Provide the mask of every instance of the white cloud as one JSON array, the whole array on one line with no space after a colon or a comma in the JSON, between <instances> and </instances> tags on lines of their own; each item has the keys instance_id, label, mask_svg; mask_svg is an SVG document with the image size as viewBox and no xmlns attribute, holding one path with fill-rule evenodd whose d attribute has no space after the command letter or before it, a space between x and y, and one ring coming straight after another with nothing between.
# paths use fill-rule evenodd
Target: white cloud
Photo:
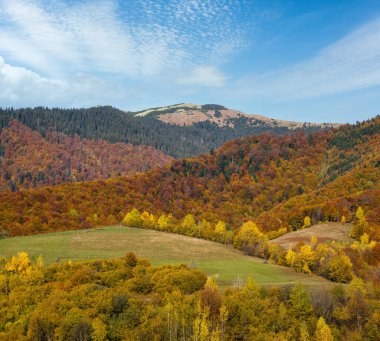
<instances>
[{"instance_id":1,"label":"white cloud","mask_svg":"<svg viewBox=\"0 0 380 341\"><path fill-rule=\"evenodd\" d=\"M247 97L271 98L275 100L285 101L328 96L378 85L380 84L380 18L379 18L355 30L335 43L330 45L323 49L313 58L286 68L251 76L241 80L235 85L235 92Z\"/></svg>"},{"instance_id":2,"label":"white cloud","mask_svg":"<svg viewBox=\"0 0 380 341\"><path fill-rule=\"evenodd\" d=\"M221 87L225 85L226 81L226 76L219 70L213 66L198 66L191 70L190 74L178 80L180 84L193 85L197 85L209 87Z\"/></svg>"},{"instance_id":3,"label":"white cloud","mask_svg":"<svg viewBox=\"0 0 380 341\"><path fill-rule=\"evenodd\" d=\"M155 0L131 0L126 2L102 0L91 0L76 2L61 0L0 0L0 56L4 57L0 85L1 105L80 105L104 103L122 103L129 106L137 98L149 98L148 94L137 94L136 89L158 93L163 94L162 83L173 98L173 88L178 96L189 91L193 94L205 87L222 87L226 79L219 66L230 56L246 48L245 32L247 27L243 27L239 9L241 3L228 0L194 1L171 0L159 2ZM252 20L245 20L250 23L254 21L252 12ZM14 81L18 76L22 81ZM77 96L72 89L77 89Z\"/></svg>"},{"instance_id":4,"label":"white cloud","mask_svg":"<svg viewBox=\"0 0 380 341\"><path fill-rule=\"evenodd\" d=\"M75 74L69 81L44 77L37 73L26 69L22 67L15 67L6 63L4 59L0 55L0 101L3 106L12 106L16 107L28 105L29 106L90 106L100 104L120 103L126 97L136 97L137 95L134 89L119 85L114 82L109 82L97 77L86 74Z\"/></svg>"}]
</instances>

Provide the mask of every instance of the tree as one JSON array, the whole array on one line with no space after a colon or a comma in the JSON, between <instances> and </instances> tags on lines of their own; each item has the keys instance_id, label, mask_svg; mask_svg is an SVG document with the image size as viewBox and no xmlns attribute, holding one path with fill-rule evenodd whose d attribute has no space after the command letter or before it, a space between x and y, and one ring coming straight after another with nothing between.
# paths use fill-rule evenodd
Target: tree
<instances>
[{"instance_id":1,"label":"tree","mask_svg":"<svg viewBox=\"0 0 380 341\"><path fill-rule=\"evenodd\" d=\"M247 221L249 222L244 223L239 230L234 239L234 246L242 250L246 253L250 255L260 256L264 256L267 248L267 243L268 239L266 235L259 230L256 224L251 221Z\"/></svg>"},{"instance_id":2,"label":"tree","mask_svg":"<svg viewBox=\"0 0 380 341\"><path fill-rule=\"evenodd\" d=\"M192 214L187 214L184 218L181 224L181 227L187 230L191 230L195 228L196 224L195 220Z\"/></svg>"},{"instance_id":3,"label":"tree","mask_svg":"<svg viewBox=\"0 0 380 341\"><path fill-rule=\"evenodd\" d=\"M29 274L31 271L31 262L30 262L28 254L25 252L21 252L16 256L12 256L11 260L5 265L5 270L12 273L18 273L22 275Z\"/></svg>"},{"instance_id":4,"label":"tree","mask_svg":"<svg viewBox=\"0 0 380 341\"><path fill-rule=\"evenodd\" d=\"M293 267L297 258L297 254L290 248L289 248L286 254L285 259L286 259L286 263L291 267Z\"/></svg>"},{"instance_id":5,"label":"tree","mask_svg":"<svg viewBox=\"0 0 380 341\"><path fill-rule=\"evenodd\" d=\"M226 231L227 233L226 224L222 221L218 221L218 222L215 227L215 231L217 238L218 241L223 243L226 242Z\"/></svg>"},{"instance_id":6,"label":"tree","mask_svg":"<svg viewBox=\"0 0 380 341\"><path fill-rule=\"evenodd\" d=\"M140 213L138 209L134 208L133 210L126 214L126 215L124 219L124 223L126 226L133 227L140 227L143 225L143 221L141 218Z\"/></svg>"},{"instance_id":7,"label":"tree","mask_svg":"<svg viewBox=\"0 0 380 341\"><path fill-rule=\"evenodd\" d=\"M333 341L333 337L332 336L330 327L327 325L323 317L321 316L318 321L315 334L316 338L317 341Z\"/></svg>"},{"instance_id":8,"label":"tree","mask_svg":"<svg viewBox=\"0 0 380 341\"><path fill-rule=\"evenodd\" d=\"M162 214L159 218L157 222L159 229L163 230L167 230L167 229L169 226L172 216L171 214L168 215Z\"/></svg>"},{"instance_id":9,"label":"tree","mask_svg":"<svg viewBox=\"0 0 380 341\"><path fill-rule=\"evenodd\" d=\"M304 222L302 228L307 228L311 226L311 220L309 216L307 216L304 218Z\"/></svg>"},{"instance_id":10,"label":"tree","mask_svg":"<svg viewBox=\"0 0 380 341\"><path fill-rule=\"evenodd\" d=\"M349 282L352 278L353 275L352 270L353 266L349 258L343 251L339 250L339 252L331 257L327 262L327 277L333 281L342 282Z\"/></svg>"},{"instance_id":11,"label":"tree","mask_svg":"<svg viewBox=\"0 0 380 341\"><path fill-rule=\"evenodd\" d=\"M144 211L141 216L141 218L143 222L143 226L146 227L154 227L155 223L156 223L156 219L154 215L149 213L150 212Z\"/></svg>"},{"instance_id":12,"label":"tree","mask_svg":"<svg viewBox=\"0 0 380 341\"><path fill-rule=\"evenodd\" d=\"M353 239L359 240L360 238L364 233L368 225L368 224L365 217L365 215L363 210L360 206L357 210L356 215L356 221L354 226L350 234Z\"/></svg>"}]
</instances>

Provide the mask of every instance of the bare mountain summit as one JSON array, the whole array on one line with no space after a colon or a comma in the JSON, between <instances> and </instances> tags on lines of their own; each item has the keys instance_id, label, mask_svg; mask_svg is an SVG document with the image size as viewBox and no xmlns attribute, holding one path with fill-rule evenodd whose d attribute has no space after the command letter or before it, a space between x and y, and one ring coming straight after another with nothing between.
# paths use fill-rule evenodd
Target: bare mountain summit
<instances>
[{"instance_id":1,"label":"bare mountain summit","mask_svg":"<svg viewBox=\"0 0 380 341\"><path fill-rule=\"evenodd\" d=\"M244 113L238 110L229 109L223 106L214 104L199 105L197 104L182 103L164 107L153 108L146 110L134 113L138 117L154 117L163 122L175 125L184 126L189 126L197 123L206 121L214 123L220 127L238 128L243 126L246 127L257 127L280 128L296 129L303 128L336 128L340 124L328 123L319 123L297 122L273 119L264 116Z\"/></svg>"}]
</instances>

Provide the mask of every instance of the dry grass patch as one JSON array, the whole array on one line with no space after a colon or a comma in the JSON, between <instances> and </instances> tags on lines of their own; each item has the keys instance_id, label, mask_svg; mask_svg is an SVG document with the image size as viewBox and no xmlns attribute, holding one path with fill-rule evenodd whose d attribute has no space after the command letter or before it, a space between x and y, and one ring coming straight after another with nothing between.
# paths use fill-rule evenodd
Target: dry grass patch
<instances>
[{"instance_id":1,"label":"dry grass patch","mask_svg":"<svg viewBox=\"0 0 380 341\"><path fill-rule=\"evenodd\" d=\"M319 243L329 242L333 241L353 243L353 239L349 237L349 232L352 227L352 224L330 223L325 223L323 224L314 225L308 228L288 233L270 241L270 243L276 243L280 245L286 249L292 248L299 242L310 243L310 239L314 236L317 237Z\"/></svg>"}]
</instances>

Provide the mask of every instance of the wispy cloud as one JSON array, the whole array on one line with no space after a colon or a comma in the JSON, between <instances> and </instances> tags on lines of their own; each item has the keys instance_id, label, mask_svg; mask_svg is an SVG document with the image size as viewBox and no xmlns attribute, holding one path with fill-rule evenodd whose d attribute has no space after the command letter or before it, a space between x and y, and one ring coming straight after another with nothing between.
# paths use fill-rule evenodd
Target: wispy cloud
<instances>
[{"instance_id":1,"label":"wispy cloud","mask_svg":"<svg viewBox=\"0 0 380 341\"><path fill-rule=\"evenodd\" d=\"M156 75L169 69L173 69L199 64L211 64L243 47L245 43L240 30L236 28L232 9L226 0L206 1L156 1L148 0L127 2L126 7L120 7L117 1L89 1L84 3L69 5L59 1L0 0L1 7L0 42L0 56L46 74L56 75L67 70L85 72L107 72L136 77Z\"/></svg>"},{"instance_id":2,"label":"wispy cloud","mask_svg":"<svg viewBox=\"0 0 380 341\"><path fill-rule=\"evenodd\" d=\"M336 42L322 49L315 57L288 67L256 75L252 75L241 80L236 83L234 93L242 96L251 97L269 98L275 101L287 101L314 98L348 92L373 86L380 85L380 17L360 27Z\"/></svg>"},{"instance_id":3,"label":"wispy cloud","mask_svg":"<svg viewBox=\"0 0 380 341\"><path fill-rule=\"evenodd\" d=\"M179 84L183 87L205 86L218 87L224 85L225 77L218 67L221 63L247 46L246 34L248 29L241 24L239 8L244 1L224 0L206 1L202 0L186 1L179 0L163 1L150 0L112 1L101 0L78 2L58 0L0 0L0 55L2 62L0 81L3 105L34 103L43 98L41 104L51 105L55 102L73 104L72 84L85 78L95 80L95 85L84 94L83 88L79 88L84 103L98 100L99 90L106 84L114 89L113 98L122 96L117 91L128 93L131 82L141 89L143 82L147 82L146 88L150 87L152 82L171 83L174 87ZM55 93L50 96L38 95L40 91ZM21 81L17 82L10 81L16 73ZM252 25L253 21L246 20L246 25Z\"/></svg>"}]
</instances>

